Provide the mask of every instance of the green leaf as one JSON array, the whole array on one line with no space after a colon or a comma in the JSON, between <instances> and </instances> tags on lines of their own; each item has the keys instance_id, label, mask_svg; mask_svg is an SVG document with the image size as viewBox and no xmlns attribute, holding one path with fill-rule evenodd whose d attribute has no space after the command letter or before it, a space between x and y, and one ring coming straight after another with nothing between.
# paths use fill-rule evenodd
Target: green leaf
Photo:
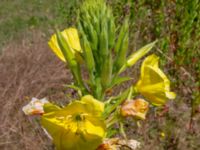
<instances>
[{"instance_id":1,"label":"green leaf","mask_svg":"<svg viewBox=\"0 0 200 150\"><path fill-rule=\"evenodd\" d=\"M118 133L118 130L115 128L112 127L108 128L106 136L107 138L111 138Z\"/></svg>"}]
</instances>

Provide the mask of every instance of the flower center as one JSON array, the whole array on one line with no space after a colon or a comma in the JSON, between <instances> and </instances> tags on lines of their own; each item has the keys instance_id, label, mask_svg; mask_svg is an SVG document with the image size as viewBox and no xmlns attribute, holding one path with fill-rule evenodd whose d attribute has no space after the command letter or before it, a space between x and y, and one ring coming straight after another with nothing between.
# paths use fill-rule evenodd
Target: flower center
<instances>
[{"instance_id":1,"label":"flower center","mask_svg":"<svg viewBox=\"0 0 200 150\"><path fill-rule=\"evenodd\" d=\"M82 121L82 116L79 114L78 113L75 117L76 121Z\"/></svg>"},{"instance_id":2,"label":"flower center","mask_svg":"<svg viewBox=\"0 0 200 150\"><path fill-rule=\"evenodd\" d=\"M85 119L84 114L77 114L75 115L75 119L78 123L80 121L84 121Z\"/></svg>"}]
</instances>

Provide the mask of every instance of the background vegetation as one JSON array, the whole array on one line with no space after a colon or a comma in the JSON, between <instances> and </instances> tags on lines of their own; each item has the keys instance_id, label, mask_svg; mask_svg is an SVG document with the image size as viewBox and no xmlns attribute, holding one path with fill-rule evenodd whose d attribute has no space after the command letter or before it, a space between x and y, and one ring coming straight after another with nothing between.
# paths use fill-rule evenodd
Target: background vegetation
<instances>
[{"instance_id":1,"label":"background vegetation","mask_svg":"<svg viewBox=\"0 0 200 150\"><path fill-rule=\"evenodd\" d=\"M170 103L165 108L150 112L146 121L142 122L140 127L127 121L130 137L137 139L143 143L143 149L166 150L177 150L175 149L196 150L200 148L200 123L199 114L200 110L199 106L200 100L200 1L198 0L107 0L108 4L112 7L116 18L116 22L120 24L126 15L130 17L130 52L136 50L142 46L156 39L160 40L154 50L161 58L161 64L172 81L172 87L176 92L178 96L176 100ZM66 90L58 85L67 81L71 78L64 70L63 66L49 51L47 47L47 41L53 32L55 27L62 29L75 24L77 10L81 4L81 0L32 0L28 1L24 0L0 0L0 51L2 54L0 57L0 102L3 107L1 111L0 120L3 123L0 130L0 148L5 149L36 149L40 150L45 149L49 149L52 147L39 129L35 128L30 132L36 122L28 120L20 113L13 116L14 111L18 112L21 107L28 102L25 96L36 96L40 97L48 95L52 99L63 99L67 101ZM12 127L9 122L18 122L14 125L20 125L20 127ZM52 72L57 72L52 77L47 80L44 76L51 76ZM18 141L21 137L30 138L30 140ZM21 121L13 119L17 117L23 117ZM55 83L57 84L45 84L45 82ZM43 69L35 67L42 65ZM33 140L35 136L40 139ZM10 89L14 85L15 89ZM38 84L31 83L34 81ZM41 90L37 91L40 86ZM23 88L27 89L22 92Z\"/></svg>"}]
</instances>

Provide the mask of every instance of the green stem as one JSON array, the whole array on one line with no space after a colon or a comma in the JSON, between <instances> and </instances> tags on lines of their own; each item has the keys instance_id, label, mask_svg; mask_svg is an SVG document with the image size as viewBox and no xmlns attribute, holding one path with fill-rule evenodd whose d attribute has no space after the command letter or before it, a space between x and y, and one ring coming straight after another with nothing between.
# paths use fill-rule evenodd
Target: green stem
<instances>
[{"instance_id":1,"label":"green stem","mask_svg":"<svg viewBox=\"0 0 200 150\"><path fill-rule=\"evenodd\" d=\"M106 124L107 128L108 128L117 122L118 120L116 113L113 114L106 120Z\"/></svg>"},{"instance_id":2,"label":"green stem","mask_svg":"<svg viewBox=\"0 0 200 150\"><path fill-rule=\"evenodd\" d=\"M106 119L109 115L110 114L114 111L116 110L116 108L126 100L127 100L128 97L131 97L136 95L137 93L137 89L136 91L135 87L131 86L133 87L131 87L127 89L122 93L116 97L115 97L111 100L109 100L108 106L110 103L110 107L109 105L108 107L105 111L103 115L104 118ZM111 105L112 101L114 101L114 104Z\"/></svg>"},{"instance_id":3,"label":"green stem","mask_svg":"<svg viewBox=\"0 0 200 150\"><path fill-rule=\"evenodd\" d=\"M120 132L125 139L127 139L127 138L124 128L123 122L119 122L120 128Z\"/></svg>"},{"instance_id":4,"label":"green stem","mask_svg":"<svg viewBox=\"0 0 200 150\"><path fill-rule=\"evenodd\" d=\"M130 89L125 90L122 94L121 94L113 99L114 100L116 100L116 102L111 106L106 110L108 111L105 111L103 116L105 117L103 118L107 118L109 114L111 114L125 99L126 101L126 98L128 94Z\"/></svg>"},{"instance_id":5,"label":"green stem","mask_svg":"<svg viewBox=\"0 0 200 150\"><path fill-rule=\"evenodd\" d=\"M127 100L131 100L131 99L133 95L133 87L130 87L130 90L128 95Z\"/></svg>"}]
</instances>

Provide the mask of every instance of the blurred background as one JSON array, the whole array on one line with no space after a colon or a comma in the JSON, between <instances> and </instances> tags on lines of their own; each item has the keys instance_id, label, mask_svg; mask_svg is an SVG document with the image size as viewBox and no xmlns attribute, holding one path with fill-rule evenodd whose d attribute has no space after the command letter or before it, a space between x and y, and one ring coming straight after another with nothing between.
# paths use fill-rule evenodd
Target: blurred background
<instances>
[{"instance_id":1,"label":"blurred background","mask_svg":"<svg viewBox=\"0 0 200 150\"><path fill-rule=\"evenodd\" d=\"M26 117L21 110L22 106L28 103L31 97L36 97L41 98L47 96L50 100L59 103L66 103L71 93L64 88L62 84L70 83L72 77L64 64L57 59L48 47L47 43L54 31L55 27L62 30L71 26L75 26L77 18L77 12L81 4L82 0L0 0L0 103L1 107L0 112L0 149L5 150L51 150L53 147L39 125L38 117L30 118ZM126 16L130 16L130 40L129 49L130 53L136 50L146 44L158 39L159 41L156 46L152 51L161 57L160 64L170 79L172 90L176 92L177 96L176 100L172 101L164 108L152 110L145 121L140 122L140 127L128 121L126 124L129 131L127 136L139 140L142 144L142 149L149 150L199 150L200 148L200 89L200 0L194 0L107 0L108 5L112 7L117 24L121 24ZM136 75L140 70L133 69Z\"/></svg>"}]
</instances>

